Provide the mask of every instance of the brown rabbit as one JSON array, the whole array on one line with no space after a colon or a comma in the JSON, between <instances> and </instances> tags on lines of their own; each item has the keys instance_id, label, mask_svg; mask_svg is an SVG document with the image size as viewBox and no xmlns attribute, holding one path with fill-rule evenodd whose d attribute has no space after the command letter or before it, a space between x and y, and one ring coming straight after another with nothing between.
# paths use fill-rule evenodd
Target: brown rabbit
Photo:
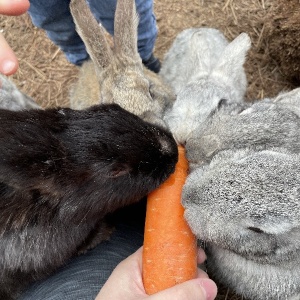
<instances>
[{"instance_id":1,"label":"brown rabbit","mask_svg":"<svg viewBox=\"0 0 300 300\"><path fill-rule=\"evenodd\" d=\"M108 34L102 26L98 24L91 12L85 0L72 0L70 7L76 26L78 32L85 44L92 61L87 61L81 68L78 81L71 94L70 106L75 109L82 109L94 104L103 103L115 103L145 120L158 124L164 124L162 120L162 116L166 108L170 106L176 98L171 90L158 75L146 69L143 65L137 49L137 33L138 17L136 13L135 4L135 0L122 0L118 1L115 14L114 35L114 47L111 49L107 40Z\"/></svg>"}]
</instances>

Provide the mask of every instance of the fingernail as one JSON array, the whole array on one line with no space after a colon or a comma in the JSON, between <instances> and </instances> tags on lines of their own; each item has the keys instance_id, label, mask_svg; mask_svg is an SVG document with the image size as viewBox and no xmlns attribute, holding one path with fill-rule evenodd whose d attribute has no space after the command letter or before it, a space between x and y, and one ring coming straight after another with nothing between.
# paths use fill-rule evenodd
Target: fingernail
<instances>
[{"instance_id":1,"label":"fingernail","mask_svg":"<svg viewBox=\"0 0 300 300\"><path fill-rule=\"evenodd\" d=\"M201 248L199 248L197 254L197 259L199 264L200 262L200 264L204 262L206 259L207 258L205 253L203 249Z\"/></svg>"},{"instance_id":2,"label":"fingernail","mask_svg":"<svg viewBox=\"0 0 300 300\"><path fill-rule=\"evenodd\" d=\"M217 294L217 287L215 283L210 279L199 279L198 282L202 288L206 296L205 300L211 300L215 299L215 298Z\"/></svg>"},{"instance_id":3,"label":"fingernail","mask_svg":"<svg viewBox=\"0 0 300 300\"><path fill-rule=\"evenodd\" d=\"M3 62L2 60L1 67L1 71L5 74L11 74L11 72L15 70L16 66L16 62L9 60L4 60Z\"/></svg>"}]
</instances>

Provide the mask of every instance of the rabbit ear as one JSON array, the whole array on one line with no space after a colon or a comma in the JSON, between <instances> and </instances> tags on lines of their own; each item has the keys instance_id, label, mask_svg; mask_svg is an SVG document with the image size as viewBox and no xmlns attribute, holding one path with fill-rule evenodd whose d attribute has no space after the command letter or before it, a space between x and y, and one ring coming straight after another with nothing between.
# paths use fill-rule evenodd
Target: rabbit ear
<instances>
[{"instance_id":1,"label":"rabbit ear","mask_svg":"<svg viewBox=\"0 0 300 300\"><path fill-rule=\"evenodd\" d=\"M88 7L86 0L71 0L70 7L71 13L73 17L76 27L77 32L82 39L92 60L99 70L101 70L109 65L112 59L112 52L105 36L106 32L102 25L98 23Z\"/></svg>"},{"instance_id":2,"label":"rabbit ear","mask_svg":"<svg viewBox=\"0 0 300 300\"><path fill-rule=\"evenodd\" d=\"M298 107L300 107L300 88L296 88L292 90L287 92L282 92L279 94L274 98L273 97L273 102L288 104L292 104Z\"/></svg>"},{"instance_id":3,"label":"rabbit ear","mask_svg":"<svg viewBox=\"0 0 300 300\"><path fill-rule=\"evenodd\" d=\"M277 104L280 107L291 110L294 113L299 117L300 115L300 88L297 88L287 92L282 92L277 96L275 98L271 99L272 102Z\"/></svg>"},{"instance_id":4,"label":"rabbit ear","mask_svg":"<svg viewBox=\"0 0 300 300\"><path fill-rule=\"evenodd\" d=\"M118 0L116 10L115 16L114 31L114 44L116 53L123 54L128 57L139 60L140 59L137 48L137 38L138 16L136 12L135 0Z\"/></svg>"},{"instance_id":5,"label":"rabbit ear","mask_svg":"<svg viewBox=\"0 0 300 300\"><path fill-rule=\"evenodd\" d=\"M240 74L246 59L246 55L251 45L251 40L247 33L242 33L237 37L230 43L226 47L221 58L214 69L213 72L214 75L222 76L224 78L231 78L231 80L235 81L236 77L240 77Z\"/></svg>"}]
</instances>

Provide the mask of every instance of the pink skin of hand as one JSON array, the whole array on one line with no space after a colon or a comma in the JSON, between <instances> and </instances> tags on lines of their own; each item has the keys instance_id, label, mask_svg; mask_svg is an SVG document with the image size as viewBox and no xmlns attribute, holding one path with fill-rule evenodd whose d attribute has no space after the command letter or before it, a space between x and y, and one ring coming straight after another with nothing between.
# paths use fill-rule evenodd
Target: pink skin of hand
<instances>
[{"instance_id":1,"label":"pink skin of hand","mask_svg":"<svg viewBox=\"0 0 300 300\"><path fill-rule=\"evenodd\" d=\"M17 71L18 67L18 60L16 56L11 48L8 44L1 32L0 35L0 73L8 76L13 74ZM30 4L28 0L0 0L0 14L11 16L17 16L22 14L26 12L29 8Z\"/></svg>"},{"instance_id":2,"label":"pink skin of hand","mask_svg":"<svg viewBox=\"0 0 300 300\"><path fill-rule=\"evenodd\" d=\"M117 266L97 296L95 300L146 300L180 300L184 299L195 300L214 300L217 294L217 289L216 285L208 276L205 272L199 269L197 278L183 283L150 296L145 292L142 280L142 247L140 249L123 261ZM206 257L203 250L199 248L198 255L198 263L202 263Z\"/></svg>"}]
</instances>

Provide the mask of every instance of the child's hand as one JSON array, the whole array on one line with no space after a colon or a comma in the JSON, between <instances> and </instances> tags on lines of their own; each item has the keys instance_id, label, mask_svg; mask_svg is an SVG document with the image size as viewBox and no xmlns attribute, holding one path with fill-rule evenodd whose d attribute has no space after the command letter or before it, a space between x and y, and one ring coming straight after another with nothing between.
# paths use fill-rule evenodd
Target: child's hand
<instances>
[{"instance_id":1,"label":"child's hand","mask_svg":"<svg viewBox=\"0 0 300 300\"><path fill-rule=\"evenodd\" d=\"M16 56L13 51L10 47L1 33L0 34L0 73L5 75L9 75L13 74L17 71L18 67L18 61ZM14 16L20 15L24 13L28 10L30 4L28 0L0 0L0 14Z\"/></svg>"}]
</instances>

